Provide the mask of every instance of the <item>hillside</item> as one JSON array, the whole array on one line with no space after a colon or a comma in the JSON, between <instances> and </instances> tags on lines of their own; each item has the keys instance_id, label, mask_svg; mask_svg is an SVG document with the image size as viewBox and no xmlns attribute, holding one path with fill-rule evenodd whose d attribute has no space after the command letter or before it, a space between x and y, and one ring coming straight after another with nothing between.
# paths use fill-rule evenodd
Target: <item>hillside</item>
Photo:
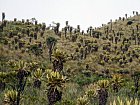
<instances>
[{"instance_id":1,"label":"hillside","mask_svg":"<svg viewBox=\"0 0 140 105\"><path fill-rule=\"evenodd\" d=\"M62 30L58 28L60 24L56 24L56 27L47 27L44 23L40 24L37 20L33 22L24 19L20 21L15 18L12 22L5 19L0 23L0 90L0 103L2 104L7 102L7 99L4 103L5 97L5 93L9 90L16 90L20 89L19 85L23 86L25 80L25 86L22 92L20 101L21 105L48 105L49 100L52 94L51 88L47 89L50 86L46 85L51 81L49 85L52 83L58 83L60 87L58 80L57 82L49 80L47 76L45 76L49 74L49 70L56 71L62 75L66 76L68 80L66 81L62 90L63 95L62 96L61 102L56 103L56 105L97 105L100 103L103 105L107 102L107 105L114 105L113 103L114 99L118 105L120 105L117 96L124 102L132 99L136 99L131 102L131 104L134 105L134 101L138 100L140 97L140 85L139 81L140 77L140 34L140 15L136 14L132 17L119 18L118 20L112 21L112 20L108 23L96 28L90 27L85 33L81 31L80 26L76 28L69 27L68 21L65 26ZM27 63L27 72L28 76L25 76L26 73L22 74L18 78L18 73L25 69L22 63L17 66L17 63L23 61ZM49 105L55 105L50 103L49 103ZM14 104L7 104L10 105L16 105ZM52 100L56 100L53 97ZM21 76L23 76L22 80ZM57 90L61 90L60 88Z\"/></svg>"}]
</instances>

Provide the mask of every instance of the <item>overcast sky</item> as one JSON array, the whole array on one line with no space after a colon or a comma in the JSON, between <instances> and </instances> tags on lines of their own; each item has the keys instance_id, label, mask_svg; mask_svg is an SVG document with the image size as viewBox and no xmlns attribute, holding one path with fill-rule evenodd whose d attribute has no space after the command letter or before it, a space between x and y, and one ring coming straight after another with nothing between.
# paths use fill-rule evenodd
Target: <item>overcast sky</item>
<instances>
[{"instance_id":1,"label":"overcast sky","mask_svg":"<svg viewBox=\"0 0 140 105\"><path fill-rule=\"evenodd\" d=\"M47 26L48 25L53 21L58 22L60 22L61 26L64 26L66 20L67 21L68 20L70 25L73 25L75 28L77 25L81 25L81 29L85 29L90 26L96 27L101 26L102 22L104 24L111 20L112 19L114 20L121 16L122 17L127 13L129 17L131 15L132 17L132 11L138 11L140 14L140 0L0 0L0 13L5 12L6 16L6 19L11 20L12 20L15 18L19 19L17 20L26 19L30 19L35 17L39 22L45 22ZM1 21L1 17L0 15L0 19Z\"/></svg>"}]
</instances>

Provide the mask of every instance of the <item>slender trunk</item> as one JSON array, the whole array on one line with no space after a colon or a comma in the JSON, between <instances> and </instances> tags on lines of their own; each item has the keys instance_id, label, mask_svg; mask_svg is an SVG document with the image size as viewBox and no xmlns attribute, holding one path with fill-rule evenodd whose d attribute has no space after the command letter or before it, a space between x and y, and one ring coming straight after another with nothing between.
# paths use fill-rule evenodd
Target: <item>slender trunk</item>
<instances>
[{"instance_id":1,"label":"slender trunk","mask_svg":"<svg viewBox=\"0 0 140 105\"><path fill-rule=\"evenodd\" d=\"M5 89L6 83L1 81L0 84L0 90L4 90Z\"/></svg>"},{"instance_id":2,"label":"slender trunk","mask_svg":"<svg viewBox=\"0 0 140 105\"><path fill-rule=\"evenodd\" d=\"M138 91L139 85L139 79L137 77L134 81L135 85L134 83L135 89L135 93L139 92Z\"/></svg>"},{"instance_id":3,"label":"slender trunk","mask_svg":"<svg viewBox=\"0 0 140 105\"><path fill-rule=\"evenodd\" d=\"M34 87L36 88L40 88L41 86L41 81L37 79L34 81Z\"/></svg>"},{"instance_id":4,"label":"slender trunk","mask_svg":"<svg viewBox=\"0 0 140 105\"><path fill-rule=\"evenodd\" d=\"M54 104L58 101L61 101L62 96L62 92L57 90L56 88L50 87L47 94L48 100L49 101L49 105L56 105Z\"/></svg>"},{"instance_id":5,"label":"slender trunk","mask_svg":"<svg viewBox=\"0 0 140 105\"><path fill-rule=\"evenodd\" d=\"M21 90L22 86L23 78L20 78L19 83L18 91L17 98L17 105L21 104L20 103L20 98Z\"/></svg>"},{"instance_id":6,"label":"slender trunk","mask_svg":"<svg viewBox=\"0 0 140 105\"><path fill-rule=\"evenodd\" d=\"M27 78L26 78L24 82L24 77L19 79L19 84L17 97L17 105L20 105L20 100L21 92L24 91L24 88L26 84Z\"/></svg>"},{"instance_id":7,"label":"slender trunk","mask_svg":"<svg viewBox=\"0 0 140 105\"><path fill-rule=\"evenodd\" d=\"M99 105L106 105L108 96L108 93L106 89L100 89L98 93L99 95Z\"/></svg>"},{"instance_id":8,"label":"slender trunk","mask_svg":"<svg viewBox=\"0 0 140 105\"><path fill-rule=\"evenodd\" d=\"M21 91L18 91L17 98L17 105L21 104L20 103L20 97Z\"/></svg>"},{"instance_id":9,"label":"slender trunk","mask_svg":"<svg viewBox=\"0 0 140 105\"><path fill-rule=\"evenodd\" d=\"M113 89L115 93L116 91L116 94L119 90L117 84L113 84Z\"/></svg>"},{"instance_id":10,"label":"slender trunk","mask_svg":"<svg viewBox=\"0 0 140 105\"><path fill-rule=\"evenodd\" d=\"M50 47L49 52L49 57L50 63L52 60L51 56L52 54L52 49Z\"/></svg>"}]
</instances>

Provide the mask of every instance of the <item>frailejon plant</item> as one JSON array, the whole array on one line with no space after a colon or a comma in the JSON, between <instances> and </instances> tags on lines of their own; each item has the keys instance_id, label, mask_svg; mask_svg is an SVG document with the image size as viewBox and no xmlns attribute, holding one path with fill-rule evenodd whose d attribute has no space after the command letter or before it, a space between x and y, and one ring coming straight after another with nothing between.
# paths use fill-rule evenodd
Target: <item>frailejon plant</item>
<instances>
[{"instance_id":1,"label":"frailejon plant","mask_svg":"<svg viewBox=\"0 0 140 105\"><path fill-rule=\"evenodd\" d=\"M98 91L98 85L96 84L92 84L88 85L88 86L85 91L85 95L87 96L90 103L93 103L95 99L96 101L97 99L98 93L97 89Z\"/></svg>"},{"instance_id":2,"label":"frailejon plant","mask_svg":"<svg viewBox=\"0 0 140 105\"><path fill-rule=\"evenodd\" d=\"M108 80L99 80L97 83L99 87L98 92L99 105L106 105L108 96L108 92L109 82Z\"/></svg>"},{"instance_id":3,"label":"frailejon plant","mask_svg":"<svg viewBox=\"0 0 140 105\"><path fill-rule=\"evenodd\" d=\"M56 27L54 27L54 31L57 36L59 32L60 23L56 23Z\"/></svg>"},{"instance_id":4,"label":"frailejon plant","mask_svg":"<svg viewBox=\"0 0 140 105\"><path fill-rule=\"evenodd\" d=\"M65 77L58 72L55 72L51 70L47 70L47 93L48 101L49 101L48 105L54 105L57 101L61 101L62 97L62 91L64 84L66 81L66 77Z\"/></svg>"},{"instance_id":5,"label":"frailejon plant","mask_svg":"<svg viewBox=\"0 0 140 105\"><path fill-rule=\"evenodd\" d=\"M115 74L112 76L111 83L112 87L114 91L114 92L118 92L120 88L121 88L123 84L123 80L121 75L117 74Z\"/></svg>"},{"instance_id":6,"label":"frailejon plant","mask_svg":"<svg viewBox=\"0 0 140 105\"><path fill-rule=\"evenodd\" d=\"M79 97L77 100L77 101L76 105L89 105L89 101L87 96L85 94L83 97Z\"/></svg>"},{"instance_id":7,"label":"frailejon plant","mask_svg":"<svg viewBox=\"0 0 140 105\"><path fill-rule=\"evenodd\" d=\"M33 74L34 78L34 87L36 88L40 88L42 82L41 81L43 74L42 69L38 68L36 71L35 70Z\"/></svg>"},{"instance_id":8,"label":"frailejon plant","mask_svg":"<svg viewBox=\"0 0 140 105\"><path fill-rule=\"evenodd\" d=\"M127 99L129 98L121 99L118 95L117 99L114 99L112 103L111 101L109 105L139 105L140 103L140 102L137 98L133 99Z\"/></svg>"},{"instance_id":9,"label":"frailejon plant","mask_svg":"<svg viewBox=\"0 0 140 105\"><path fill-rule=\"evenodd\" d=\"M80 25L77 25L77 31L79 34L80 30Z\"/></svg>"},{"instance_id":10,"label":"frailejon plant","mask_svg":"<svg viewBox=\"0 0 140 105\"><path fill-rule=\"evenodd\" d=\"M17 73L16 77L17 75L17 81L18 81L17 85L18 83L17 88L17 100L16 105L20 105L20 102L21 92L23 92L26 84L27 78L30 74L30 70L29 72L27 62L25 62L21 60L20 61L14 62L14 68L13 68Z\"/></svg>"},{"instance_id":11,"label":"frailejon plant","mask_svg":"<svg viewBox=\"0 0 140 105\"><path fill-rule=\"evenodd\" d=\"M53 66L53 70L55 71L59 71L59 72L63 70L63 63L67 61L66 60L65 53L57 49L55 50L57 51L53 51L55 52L51 55L54 57Z\"/></svg>"},{"instance_id":12,"label":"frailejon plant","mask_svg":"<svg viewBox=\"0 0 140 105\"><path fill-rule=\"evenodd\" d=\"M17 105L17 100L18 92L15 90L8 90L4 95L4 100L3 104L6 105Z\"/></svg>"},{"instance_id":13,"label":"frailejon plant","mask_svg":"<svg viewBox=\"0 0 140 105\"><path fill-rule=\"evenodd\" d=\"M2 16L2 21L4 21L5 17L5 13L3 11Z\"/></svg>"},{"instance_id":14,"label":"frailejon plant","mask_svg":"<svg viewBox=\"0 0 140 105\"><path fill-rule=\"evenodd\" d=\"M52 54L52 53L57 41L58 40L53 37L49 37L46 39L46 43L48 47L49 57L51 63L52 60L52 56L51 58Z\"/></svg>"}]
</instances>

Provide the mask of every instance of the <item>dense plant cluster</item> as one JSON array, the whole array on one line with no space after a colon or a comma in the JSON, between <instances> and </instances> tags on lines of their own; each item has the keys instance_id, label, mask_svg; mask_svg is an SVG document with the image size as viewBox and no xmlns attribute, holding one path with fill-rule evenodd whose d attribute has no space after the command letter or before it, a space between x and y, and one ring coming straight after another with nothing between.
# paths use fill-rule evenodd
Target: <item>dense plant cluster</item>
<instances>
[{"instance_id":1,"label":"dense plant cluster","mask_svg":"<svg viewBox=\"0 0 140 105\"><path fill-rule=\"evenodd\" d=\"M102 27L97 27L93 28L91 25L84 33L84 30L81 30L80 25L75 28L69 24L69 21L66 21L66 23L62 30L60 28L61 23L55 23L54 21L54 26L47 27L45 23L39 23L35 18L24 20L25 19L19 20L15 17L13 21L7 21L5 13L2 13L2 21L0 21L0 94L0 104L3 105L72 105L139 105L140 103L139 99L140 99L140 56L140 27L139 23L140 19L138 12L133 11L133 17L129 17L126 13L124 17L120 17L114 21L112 19L106 24L102 24Z\"/></svg>"}]
</instances>

